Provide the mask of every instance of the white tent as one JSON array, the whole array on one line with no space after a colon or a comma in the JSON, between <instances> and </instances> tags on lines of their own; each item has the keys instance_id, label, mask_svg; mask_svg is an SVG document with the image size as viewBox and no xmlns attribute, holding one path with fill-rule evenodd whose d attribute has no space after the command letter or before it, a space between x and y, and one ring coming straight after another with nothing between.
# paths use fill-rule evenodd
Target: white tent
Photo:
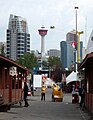
<instances>
[{"instance_id":1,"label":"white tent","mask_svg":"<svg viewBox=\"0 0 93 120\"><path fill-rule=\"evenodd\" d=\"M66 80L66 84L67 84L74 81L78 81L77 77L77 73L73 71L70 75L67 76Z\"/></svg>"}]
</instances>

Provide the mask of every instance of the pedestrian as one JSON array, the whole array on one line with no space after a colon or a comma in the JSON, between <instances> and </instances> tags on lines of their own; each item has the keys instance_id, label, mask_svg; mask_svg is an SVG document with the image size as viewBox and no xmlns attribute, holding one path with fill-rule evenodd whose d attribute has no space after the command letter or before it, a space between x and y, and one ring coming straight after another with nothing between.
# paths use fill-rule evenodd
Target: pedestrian
<instances>
[{"instance_id":1,"label":"pedestrian","mask_svg":"<svg viewBox=\"0 0 93 120\"><path fill-rule=\"evenodd\" d=\"M32 96L34 96L33 85L32 83L31 85L31 92Z\"/></svg>"},{"instance_id":2,"label":"pedestrian","mask_svg":"<svg viewBox=\"0 0 93 120\"><path fill-rule=\"evenodd\" d=\"M80 107L84 107L85 98L85 94L84 85L82 85L82 86L79 90L79 94L81 98L80 103Z\"/></svg>"},{"instance_id":3,"label":"pedestrian","mask_svg":"<svg viewBox=\"0 0 93 120\"><path fill-rule=\"evenodd\" d=\"M45 97L46 87L43 85L41 89L41 101L44 100L45 102Z\"/></svg>"},{"instance_id":4,"label":"pedestrian","mask_svg":"<svg viewBox=\"0 0 93 120\"><path fill-rule=\"evenodd\" d=\"M26 82L24 82L24 90L23 88L24 94L24 100L25 104L24 107L28 107L29 105L27 100L28 92L28 87Z\"/></svg>"}]
</instances>

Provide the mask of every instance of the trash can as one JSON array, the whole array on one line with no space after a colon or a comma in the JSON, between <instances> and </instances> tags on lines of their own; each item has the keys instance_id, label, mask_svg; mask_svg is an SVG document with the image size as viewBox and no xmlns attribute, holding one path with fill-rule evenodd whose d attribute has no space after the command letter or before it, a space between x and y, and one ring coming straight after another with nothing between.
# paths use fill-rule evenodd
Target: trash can
<instances>
[{"instance_id":1,"label":"trash can","mask_svg":"<svg viewBox=\"0 0 93 120\"><path fill-rule=\"evenodd\" d=\"M73 91L72 94L72 103L79 103L79 93L75 91Z\"/></svg>"}]
</instances>

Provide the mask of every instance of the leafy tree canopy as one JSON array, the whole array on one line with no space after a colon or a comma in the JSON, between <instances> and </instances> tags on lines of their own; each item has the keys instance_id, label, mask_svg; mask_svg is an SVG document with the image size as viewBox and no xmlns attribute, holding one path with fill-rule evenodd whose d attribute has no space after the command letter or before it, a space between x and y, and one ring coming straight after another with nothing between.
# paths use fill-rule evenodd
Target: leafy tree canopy
<instances>
[{"instance_id":1,"label":"leafy tree canopy","mask_svg":"<svg viewBox=\"0 0 93 120\"><path fill-rule=\"evenodd\" d=\"M62 64L60 58L53 56L55 57L49 57L48 60L49 66L51 69L55 69L60 68L62 69Z\"/></svg>"},{"instance_id":2,"label":"leafy tree canopy","mask_svg":"<svg viewBox=\"0 0 93 120\"><path fill-rule=\"evenodd\" d=\"M1 47L1 55L5 56L4 47L4 43Z\"/></svg>"},{"instance_id":3,"label":"leafy tree canopy","mask_svg":"<svg viewBox=\"0 0 93 120\"><path fill-rule=\"evenodd\" d=\"M37 59L33 53L26 53L21 57L16 61L16 62L21 65L28 68L28 69L32 69L36 67L37 67L38 63L37 64Z\"/></svg>"}]
</instances>

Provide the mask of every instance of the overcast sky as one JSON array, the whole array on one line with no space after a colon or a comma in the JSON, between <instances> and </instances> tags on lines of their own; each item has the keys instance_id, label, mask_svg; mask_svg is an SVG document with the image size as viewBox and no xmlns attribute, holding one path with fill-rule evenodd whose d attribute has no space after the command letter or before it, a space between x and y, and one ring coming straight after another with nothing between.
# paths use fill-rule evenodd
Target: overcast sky
<instances>
[{"instance_id":1,"label":"overcast sky","mask_svg":"<svg viewBox=\"0 0 93 120\"><path fill-rule=\"evenodd\" d=\"M6 41L6 30L8 27L9 18L10 14L12 14L20 16L27 19L28 25L28 29L31 36L31 49L38 50L40 51L41 47L40 35L38 33L38 29L43 25L48 29L48 33L46 37L45 35L45 51L49 50L50 49L60 49L60 43L61 41L65 41L67 32L72 31L70 30L75 29L75 11L74 7L77 6L79 7L78 14L78 31L84 31L84 34L82 35L81 36L82 41L84 41L84 46L85 46L88 40L93 27L93 0L14 0L0 0L0 42L2 41ZM50 26L55 26L55 29L50 29Z\"/></svg>"}]
</instances>

